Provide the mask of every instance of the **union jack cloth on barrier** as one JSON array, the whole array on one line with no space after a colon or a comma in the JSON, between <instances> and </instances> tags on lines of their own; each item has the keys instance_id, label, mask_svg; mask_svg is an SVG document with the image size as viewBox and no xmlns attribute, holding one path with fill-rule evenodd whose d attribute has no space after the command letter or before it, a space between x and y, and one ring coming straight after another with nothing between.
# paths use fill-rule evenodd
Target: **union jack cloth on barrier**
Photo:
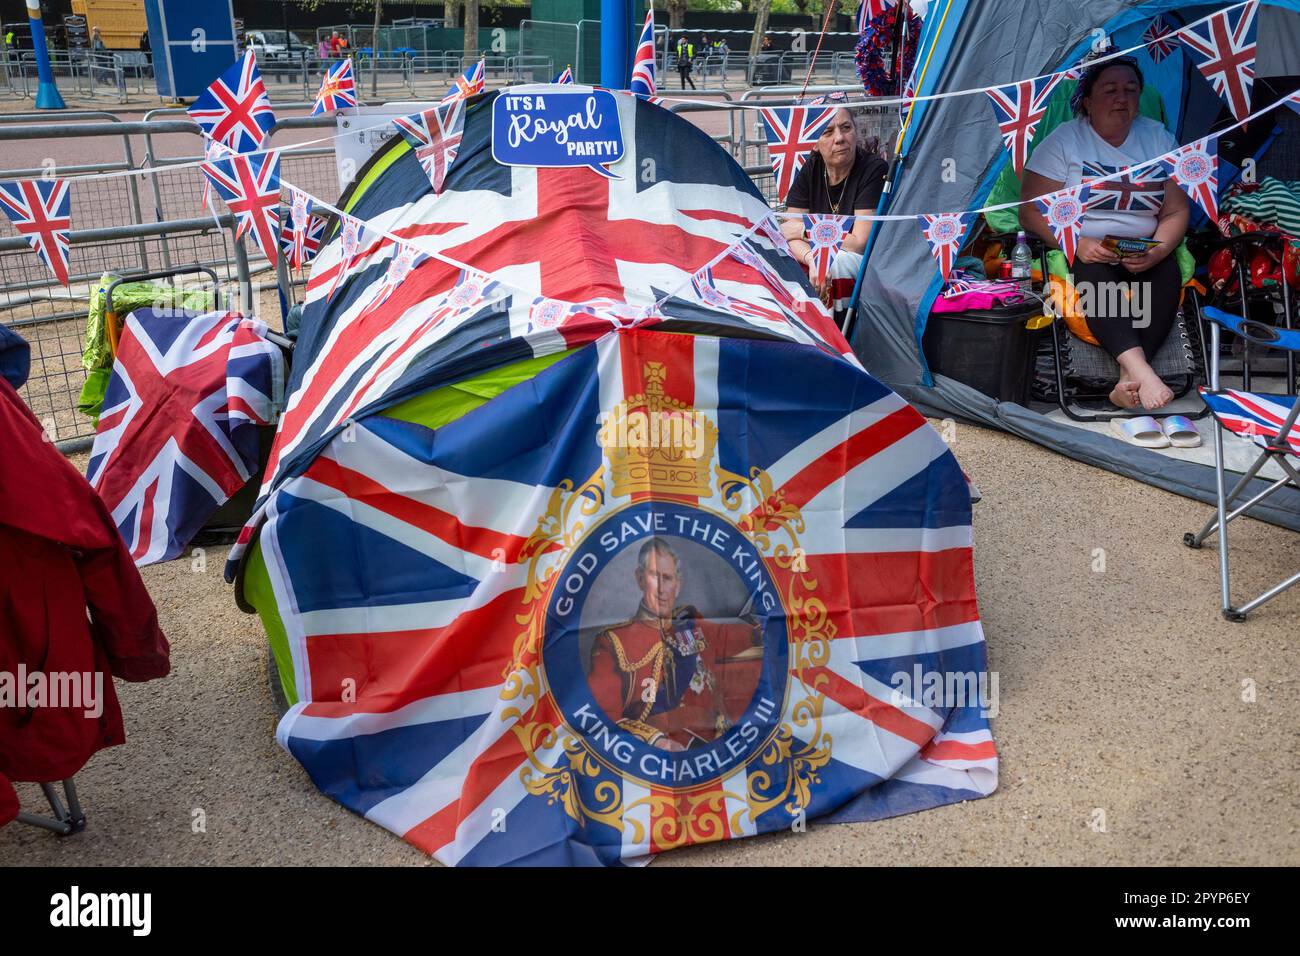
<instances>
[{"instance_id":1,"label":"union jack cloth on barrier","mask_svg":"<svg viewBox=\"0 0 1300 956\"><path fill-rule=\"evenodd\" d=\"M177 557L210 515L249 480L258 465L258 425L270 424L283 397L285 366L281 350L265 338L266 325L231 312L195 314L139 309L125 323L91 454L86 476L111 513L136 564L142 565Z\"/></svg>"},{"instance_id":2,"label":"union jack cloth on barrier","mask_svg":"<svg viewBox=\"0 0 1300 956\"><path fill-rule=\"evenodd\" d=\"M271 455L264 492L307 460L311 450L345 424L345 408L363 412L414 381L444 381L478 367L573 348L617 327L665 321L763 331L840 355L853 354L774 228L760 229L739 245L756 220L766 225L770 210L753 184L727 156L709 145L707 135L633 96L619 97L626 153L614 171L631 171L652 160L658 173L653 183L633 174L606 181L584 168L504 168L491 159L490 101L468 110L461 150L441 194L434 195L418 162L399 160L385 174L385 195L363 196L343 220L342 235L329 242L318 255L306 292L304 323L322 326L319 336L297 347L286 412ZM362 228L361 218L382 219L386 232L446 258L423 262L378 309L368 309L395 250L392 238ZM708 265L730 296L758 307L754 314L710 308L684 300L694 274ZM423 351L405 353L390 367L389 384L358 397L359 380L344 371L383 363L416 328L425 328ZM584 305L556 328L530 327L529 309L537 297ZM465 303L429 326L431 303L454 293ZM398 212L388 207L394 195L406 195ZM231 561L243 554L238 543Z\"/></svg>"},{"instance_id":3,"label":"union jack cloth on barrier","mask_svg":"<svg viewBox=\"0 0 1300 956\"><path fill-rule=\"evenodd\" d=\"M1016 175L1021 175L1028 157L1029 146L1033 139L1036 128L1045 114L1048 101L1057 84L1064 78L1060 73L1049 76L1018 82L986 91L992 104L1004 143L1011 155Z\"/></svg>"},{"instance_id":4,"label":"union jack cloth on barrier","mask_svg":"<svg viewBox=\"0 0 1300 956\"><path fill-rule=\"evenodd\" d=\"M1228 389L1213 392L1202 386L1199 390L1202 398L1216 418L1226 429L1251 441L1262 448L1278 447L1283 442L1292 455L1300 457L1300 429L1292 428L1284 436L1281 431L1296 401L1296 396L1254 393Z\"/></svg>"},{"instance_id":5,"label":"union jack cloth on barrier","mask_svg":"<svg viewBox=\"0 0 1300 956\"><path fill-rule=\"evenodd\" d=\"M760 109L760 116L764 125L769 155L775 177L778 202L784 202L794 180L834 113L834 108L818 109L797 107L777 108Z\"/></svg>"},{"instance_id":6,"label":"union jack cloth on barrier","mask_svg":"<svg viewBox=\"0 0 1300 956\"><path fill-rule=\"evenodd\" d=\"M484 91L485 85L485 58L481 58L479 62L472 67L466 70L462 76L456 77L453 87L443 98L440 102L444 104L466 99Z\"/></svg>"},{"instance_id":7,"label":"union jack cloth on barrier","mask_svg":"<svg viewBox=\"0 0 1300 956\"><path fill-rule=\"evenodd\" d=\"M1158 213L1162 207L1167 175L1156 165L1121 173L1122 168L1083 160L1082 165L1083 180L1090 188L1089 209L1124 211L1146 211ZM1118 173L1118 177L1096 181L1106 177L1114 176Z\"/></svg>"},{"instance_id":8,"label":"union jack cloth on barrier","mask_svg":"<svg viewBox=\"0 0 1300 956\"><path fill-rule=\"evenodd\" d=\"M1159 63L1176 51L1180 39L1164 15L1156 15L1142 35L1142 40L1148 53L1154 62Z\"/></svg>"},{"instance_id":9,"label":"union jack cloth on barrier","mask_svg":"<svg viewBox=\"0 0 1300 956\"><path fill-rule=\"evenodd\" d=\"M435 193L441 192L448 172L459 150L464 126L465 99L457 99L422 112L394 119L394 124L414 150L417 159L426 173Z\"/></svg>"},{"instance_id":10,"label":"union jack cloth on barrier","mask_svg":"<svg viewBox=\"0 0 1300 956\"><path fill-rule=\"evenodd\" d=\"M1243 7L1219 12L1203 23L1185 27L1178 34L1189 51L1194 63L1229 107L1235 118L1240 121L1250 114L1251 94L1255 73L1258 3L1253 0Z\"/></svg>"},{"instance_id":11,"label":"union jack cloth on barrier","mask_svg":"<svg viewBox=\"0 0 1300 956\"><path fill-rule=\"evenodd\" d=\"M279 211L280 201L279 152L247 155L237 154L203 163L200 167L216 191L237 219L236 239L250 233L262 253L270 262L275 262L280 225Z\"/></svg>"},{"instance_id":12,"label":"union jack cloth on barrier","mask_svg":"<svg viewBox=\"0 0 1300 956\"><path fill-rule=\"evenodd\" d=\"M276 122L276 120L251 47L197 98L187 111L208 138L241 153L258 149Z\"/></svg>"},{"instance_id":13,"label":"union jack cloth on barrier","mask_svg":"<svg viewBox=\"0 0 1300 956\"><path fill-rule=\"evenodd\" d=\"M69 286L69 240L71 228L69 181L59 178L0 182L0 207L19 233L24 237L61 284Z\"/></svg>"},{"instance_id":14,"label":"union jack cloth on barrier","mask_svg":"<svg viewBox=\"0 0 1300 956\"><path fill-rule=\"evenodd\" d=\"M969 491L954 457L919 412L850 363L797 344L635 330L611 333L487 404L437 429L381 416L363 417L274 494L259 540L290 651L295 700L277 728L277 740L331 798L449 865L636 865L677 846L789 830L793 817L870 820L987 795L996 787L997 754L987 721L987 662L973 584ZM646 412L698 422L698 454L670 477L638 479L619 428ZM659 642L655 613L672 620L673 644L648 704L624 702L650 631ZM678 583L647 596L635 574L639 560L676 568ZM745 531L776 495L782 509L761 538ZM580 510L587 536L563 542L565 516ZM801 561L778 560L777 549L795 546Z\"/></svg>"},{"instance_id":15,"label":"union jack cloth on barrier","mask_svg":"<svg viewBox=\"0 0 1300 956\"><path fill-rule=\"evenodd\" d=\"M629 89L635 95L652 97L656 95L653 7L647 11L644 24L635 54Z\"/></svg>"},{"instance_id":16,"label":"union jack cloth on barrier","mask_svg":"<svg viewBox=\"0 0 1300 956\"><path fill-rule=\"evenodd\" d=\"M346 58L327 69L312 110L312 115L358 106L352 62L351 58Z\"/></svg>"}]
</instances>

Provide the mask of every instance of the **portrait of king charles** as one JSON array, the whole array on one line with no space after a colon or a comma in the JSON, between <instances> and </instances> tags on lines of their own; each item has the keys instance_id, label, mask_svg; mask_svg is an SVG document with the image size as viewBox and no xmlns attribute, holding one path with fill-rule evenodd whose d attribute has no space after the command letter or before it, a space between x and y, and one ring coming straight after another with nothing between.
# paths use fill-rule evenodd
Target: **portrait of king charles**
<instances>
[{"instance_id":1,"label":"portrait of king charles","mask_svg":"<svg viewBox=\"0 0 1300 956\"><path fill-rule=\"evenodd\" d=\"M612 722L648 744L671 752L709 744L726 734L748 706L759 680L762 664L762 624L753 618L706 619L693 605L676 603L688 575L673 547L662 537L651 538L640 547L634 578L640 601L630 619L599 632L592 645L587 679L596 701Z\"/></svg>"}]
</instances>

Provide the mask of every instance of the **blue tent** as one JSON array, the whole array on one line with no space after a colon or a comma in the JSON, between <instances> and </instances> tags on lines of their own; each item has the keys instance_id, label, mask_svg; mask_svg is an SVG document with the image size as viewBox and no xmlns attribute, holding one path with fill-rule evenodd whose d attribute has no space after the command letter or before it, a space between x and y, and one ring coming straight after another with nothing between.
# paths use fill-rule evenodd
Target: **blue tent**
<instances>
[{"instance_id":1,"label":"blue tent","mask_svg":"<svg viewBox=\"0 0 1300 956\"><path fill-rule=\"evenodd\" d=\"M878 222L865 258L851 343L867 369L927 413L956 417L1009 431L1086 462L1207 502L1213 501L1213 468L1160 455L1050 418L1019 405L994 400L957 381L930 372L920 344L931 306L942 285L937 269L916 220ZM1080 63L1099 37L1109 36L1115 49L1134 47L1152 18L1164 14L1175 27L1198 20L1231 4L1187 4L1172 0L1094 0L1082 5L1049 0L934 0L927 11L914 74L917 95L987 88L1049 73ZM979 93L916 103L906 116L896 164L880 212L912 215L982 207L1009 159L985 96ZM1222 102L1181 51L1157 65L1146 56L1144 73L1160 92L1171 131L1185 144L1221 126ZM1277 97L1261 79L1300 76L1300 0L1265 0L1260 7L1255 110ZM1277 495L1267 519L1300 530L1300 495ZM1278 164L1275 175L1295 177L1294 158L1276 149L1265 158ZM1265 123L1300 128L1300 118L1284 108L1271 113Z\"/></svg>"}]
</instances>

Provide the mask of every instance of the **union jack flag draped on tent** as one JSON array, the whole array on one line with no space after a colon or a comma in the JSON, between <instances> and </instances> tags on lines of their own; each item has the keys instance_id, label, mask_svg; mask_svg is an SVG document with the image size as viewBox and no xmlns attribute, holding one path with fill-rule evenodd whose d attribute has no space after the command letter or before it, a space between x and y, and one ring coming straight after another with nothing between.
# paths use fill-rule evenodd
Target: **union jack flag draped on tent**
<instances>
[{"instance_id":1,"label":"union jack flag draped on tent","mask_svg":"<svg viewBox=\"0 0 1300 956\"><path fill-rule=\"evenodd\" d=\"M62 285L69 286L69 240L71 228L69 183L65 178L0 182L0 207L19 233L22 234Z\"/></svg>"},{"instance_id":2,"label":"union jack flag draped on tent","mask_svg":"<svg viewBox=\"0 0 1300 956\"><path fill-rule=\"evenodd\" d=\"M1179 37L1166 18L1162 15L1156 15L1142 35L1142 39L1148 53L1154 62L1159 63L1177 50Z\"/></svg>"},{"instance_id":3,"label":"union jack flag draped on tent","mask_svg":"<svg viewBox=\"0 0 1300 956\"><path fill-rule=\"evenodd\" d=\"M456 78L453 87L443 98L440 102L445 104L463 100L482 92L485 87L485 58L481 58L479 62L465 71L463 75Z\"/></svg>"},{"instance_id":4,"label":"union jack flag draped on tent","mask_svg":"<svg viewBox=\"0 0 1300 956\"><path fill-rule=\"evenodd\" d=\"M330 112L358 105L351 57L345 59L327 69L312 110L312 115Z\"/></svg>"},{"instance_id":5,"label":"union jack flag draped on tent","mask_svg":"<svg viewBox=\"0 0 1300 956\"><path fill-rule=\"evenodd\" d=\"M280 230L279 207L280 203L279 152L247 155L239 154L201 164L200 168L237 219L236 239L250 232L262 253L271 262L276 261L277 240Z\"/></svg>"},{"instance_id":6,"label":"union jack flag draped on tent","mask_svg":"<svg viewBox=\"0 0 1300 956\"><path fill-rule=\"evenodd\" d=\"M816 145L821 134L834 115L834 108L818 109L798 107L776 108L760 109L760 116L764 125L769 155L775 177L778 202L784 202L791 186L808 155Z\"/></svg>"},{"instance_id":7,"label":"union jack flag draped on tent","mask_svg":"<svg viewBox=\"0 0 1300 956\"><path fill-rule=\"evenodd\" d=\"M1010 153L1017 176L1021 175L1028 157L1028 151L1038 123L1042 120L1052 91L1063 78L1061 74L1010 84L986 91L994 110L1005 145Z\"/></svg>"},{"instance_id":8,"label":"union jack flag draped on tent","mask_svg":"<svg viewBox=\"0 0 1300 956\"><path fill-rule=\"evenodd\" d=\"M283 397L284 361L280 349L266 339L266 325L228 312L189 316L143 308L130 314L124 327L88 465L87 478L106 504L137 565L176 558L210 515L249 480L258 463L257 425L270 424Z\"/></svg>"},{"instance_id":9,"label":"union jack flag draped on tent","mask_svg":"<svg viewBox=\"0 0 1300 956\"><path fill-rule=\"evenodd\" d=\"M1205 211L1211 222L1215 222L1218 217L1217 197L1218 193L1218 166L1217 137L1209 137L1181 147L1169 156L1161 158L1159 166L1171 178Z\"/></svg>"},{"instance_id":10,"label":"union jack flag draped on tent","mask_svg":"<svg viewBox=\"0 0 1300 956\"><path fill-rule=\"evenodd\" d=\"M460 147L465 115L465 100L457 99L422 112L394 119L394 124L414 150L417 158L427 175L435 193L441 192L447 173L455 159Z\"/></svg>"},{"instance_id":11,"label":"union jack flag draped on tent","mask_svg":"<svg viewBox=\"0 0 1300 956\"><path fill-rule=\"evenodd\" d=\"M1255 72L1258 3L1253 0L1245 5L1218 13L1205 22L1184 28L1178 33L1198 68L1229 107L1235 118L1240 121L1250 114L1251 93Z\"/></svg>"},{"instance_id":12,"label":"union jack flag draped on tent","mask_svg":"<svg viewBox=\"0 0 1300 956\"><path fill-rule=\"evenodd\" d=\"M969 214L953 213L943 213L936 215L928 215L924 216L923 233L938 263L943 280L947 282L957 259L963 237L970 219Z\"/></svg>"},{"instance_id":13,"label":"union jack flag draped on tent","mask_svg":"<svg viewBox=\"0 0 1300 956\"><path fill-rule=\"evenodd\" d=\"M1153 165L1134 170L1130 170L1084 160L1082 164L1083 181L1090 189L1088 208L1102 210L1159 212L1162 207L1167 175L1157 166Z\"/></svg>"},{"instance_id":14,"label":"union jack flag draped on tent","mask_svg":"<svg viewBox=\"0 0 1300 956\"><path fill-rule=\"evenodd\" d=\"M764 200L731 157L686 121L626 94L617 98L625 151L610 180L586 168L501 167L490 156L491 95L468 109L461 155L436 196L414 156L397 155L374 185L347 198L352 216L381 221L385 232L344 253L331 241L312 271L288 398L255 517L233 551L228 575L242 567L284 622L270 636L289 663L279 676L290 704L276 735L325 793L447 863L630 864L675 846L789 828L793 813L869 820L987 794L996 784L996 754L980 701L927 697L921 671L986 672L972 581L969 493L954 458L917 412L863 372L793 260L771 239ZM638 561L679 564L680 590L639 615ZM369 307L404 241L433 254L409 272L378 309ZM619 650L661 674L650 706L622 699L640 675L620 673ZM474 409L458 417L418 411L445 399ZM817 772L794 789L795 759ZM567 520L580 514L589 536L568 535ZM658 168L653 183L634 174L648 159ZM526 368L530 377L507 389L504 378Z\"/></svg>"},{"instance_id":15,"label":"union jack flag draped on tent","mask_svg":"<svg viewBox=\"0 0 1300 956\"><path fill-rule=\"evenodd\" d=\"M1035 205L1044 216L1067 260L1073 263L1084 214L1088 204L1090 189L1086 184L1070 189L1066 189L1036 200Z\"/></svg>"},{"instance_id":16,"label":"union jack flag draped on tent","mask_svg":"<svg viewBox=\"0 0 1300 956\"><path fill-rule=\"evenodd\" d=\"M248 152L258 149L276 121L251 47L203 92L187 110L208 138L239 152Z\"/></svg>"},{"instance_id":17,"label":"union jack flag draped on tent","mask_svg":"<svg viewBox=\"0 0 1300 956\"><path fill-rule=\"evenodd\" d=\"M648 10L635 54L629 89L635 95L654 97L656 93L653 7Z\"/></svg>"}]
</instances>

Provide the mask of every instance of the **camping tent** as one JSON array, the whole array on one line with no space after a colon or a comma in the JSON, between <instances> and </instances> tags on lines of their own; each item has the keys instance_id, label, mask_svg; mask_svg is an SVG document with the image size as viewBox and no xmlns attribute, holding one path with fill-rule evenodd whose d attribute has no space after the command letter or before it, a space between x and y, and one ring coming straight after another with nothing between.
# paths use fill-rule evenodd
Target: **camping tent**
<instances>
[{"instance_id":1,"label":"camping tent","mask_svg":"<svg viewBox=\"0 0 1300 956\"><path fill-rule=\"evenodd\" d=\"M1214 469L1130 446L1106 435L1072 426L1013 403L1000 403L952 379L930 373L920 345L930 306L942 286L932 257L915 220L879 222L860 283L858 319L850 338L865 367L922 410L940 416L953 416L1004 429L1091 464L1207 502L1214 501ZM929 5L915 73L917 95L988 88L1078 65L1103 30L1120 50L1136 45L1146 24L1162 13L1176 24L1191 22L1226 6L1181 3L1176 0L1102 0L1068 5L1051 0L940 0ZM905 121L898 166L882 213L916 214L981 208L1009 160L985 96L978 93L917 103ZM1136 54L1158 89L1173 131L1183 143L1210 133L1221 116L1211 87L1180 52L1157 66L1144 51ZM1266 0L1260 11L1257 77L1286 78L1300 74L1300 0ZM1280 491L1260 517L1300 529L1300 497ZM1261 95L1265 85L1256 79L1255 110L1293 88L1284 81ZM1295 126L1296 117L1282 107L1263 122ZM1068 82L1054 96L1068 96Z\"/></svg>"},{"instance_id":2,"label":"camping tent","mask_svg":"<svg viewBox=\"0 0 1300 956\"><path fill-rule=\"evenodd\" d=\"M624 155L607 170L502 165L493 155L493 113L507 93L471 99L456 154L439 194L404 138L383 146L340 202L344 213L313 267L283 415L256 514L231 556L240 602L263 616L287 708L276 735L327 795L448 863L629 863L676 846L786 829L818 816L864 821L986 795L997 785L984 645L974 596L969 489L950 451L916 411L864 373L772 228L761 196L729 154L687 121L625 93L615 97ZM510 97L591 97L585 88L523 88Z\"/></svg>"}]
</instances>

